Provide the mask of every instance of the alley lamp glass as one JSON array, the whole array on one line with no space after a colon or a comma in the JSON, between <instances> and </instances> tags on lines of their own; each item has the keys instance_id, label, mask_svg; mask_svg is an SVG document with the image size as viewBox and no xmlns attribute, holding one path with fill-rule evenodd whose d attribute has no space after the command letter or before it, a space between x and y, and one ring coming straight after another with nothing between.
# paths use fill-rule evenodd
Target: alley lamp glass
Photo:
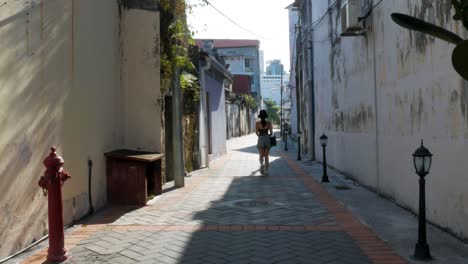
<instances>
[{"instance_id":1,"label":"alley lamp glass","mask_svg":"<svg viewBox=\"0 0 468 264\"><path fill-rule=\"evenodd\" d=\"M415 169L417 174L420 175L424 176L428 174L431 167L432 160L432 156L433 156L430 151L426 148L424 147L423 142L424 141L421 141L421 145L413 154L413 160Z\"/></svg>"},{"instance_id":2,"label":"alley lamp glass","mask_svg":"<svg viewBox=\"0 0 468 264\"><path fill-rule=\"evenodd\" d=\"M328 137L324 134L320 137L320 142L321 146L325 147L326 146L327 146L328 141Z\"/></svg>"}]
</instances>

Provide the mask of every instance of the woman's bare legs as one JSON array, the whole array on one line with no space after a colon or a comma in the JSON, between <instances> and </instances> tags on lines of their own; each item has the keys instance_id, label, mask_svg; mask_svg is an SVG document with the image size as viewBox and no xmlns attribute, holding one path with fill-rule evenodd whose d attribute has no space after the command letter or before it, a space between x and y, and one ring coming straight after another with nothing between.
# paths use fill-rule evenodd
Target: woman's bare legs
<instances>
[{"instance_id":1,"label":"woman's bare legs","mask_svg":"<svg viewBox=\"0 0 468 264\"><path fill-rule=\"evenodd\" d=\"M260 158L259 158L261 166L261 168L260 168L262 175L264 172L264 161L266 160L265 153L266 149L264 148L260 149L259 150L259 154Z\"/></svg>"},{"instance_id":2,"label":"woman's bare legs","mask_svg":"<svg viewBox=\"0 0 468 264\"><path fill-rule=\"evenodd\" d=\"M265 161L265 173L268 173L269 169L269 156L270 148L265 148L263 154Z\"/></svg>"}]
</instances>

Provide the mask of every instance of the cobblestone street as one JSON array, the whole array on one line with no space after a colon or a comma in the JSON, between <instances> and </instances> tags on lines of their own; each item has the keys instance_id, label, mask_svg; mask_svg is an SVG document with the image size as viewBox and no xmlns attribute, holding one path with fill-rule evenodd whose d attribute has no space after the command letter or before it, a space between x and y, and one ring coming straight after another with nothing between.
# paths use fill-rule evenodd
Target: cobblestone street
<instances>
[{"instance_id":1,"label":"cobblestone street","mask_svg":"<svg viewBox=\"0 0 468 264\"><path fill-rule=\"evenodd\" d=\"M66 242L72 256L70 263L257 263L306 263L361 264L370 263L391 264L406 263L367 227L360 222L340 203L329 195L326 190L303 171L292 158L281 151L280 147L273 148L269 176L261 176L255 143L256 137L251 135L229 141L229 154L215 162L210 168L194 172L186 180L186 187L181 189L168 188L164 193L144 207L138 208L125 207L106 210L67 235ZM26 259L22 263L43 263L46 253L45 248Z\"/></svg>"}]
</instances>

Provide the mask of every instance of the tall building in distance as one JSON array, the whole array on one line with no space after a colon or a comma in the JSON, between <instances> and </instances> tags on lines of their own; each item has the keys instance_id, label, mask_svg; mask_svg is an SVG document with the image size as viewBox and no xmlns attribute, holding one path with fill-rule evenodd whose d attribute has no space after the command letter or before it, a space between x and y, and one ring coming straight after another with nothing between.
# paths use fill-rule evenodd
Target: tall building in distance
<instances>
[{"instance_id":1,"label":"tall building in distance","mask_svg":"<svg viewBox=\"0 0 468 264\"><path fill-rule=\"evenodd\" d=\"M266 69L266 75L280 75L284 74L284 71L282 72L281 60L275 59L276 60L267 61L268 65Z\"/></svg>"},{"instance_id":2,"label":"tall building in distance","mask_svg":"<svg viewBox=\"0 0 468 264\"><path fill-rule=\"evenodd\" d=\"M263 101L271 100L275 102L277 106L281 106L281 88L283 85L282 103L283 101L283 120L290 124L290 111L291 107L290 88L290 78L288 74L286 74L282 68L281 60L274 59L276 60L268 61L268 65L266 69L266 74L261 76L261 92Z\"/></svg>"},{"instance_id":3,"label":"tall building in distance","mask_svg":"<svg viewBox=\"0 0 468 264\"><path fill-rule=\"evenodd\" d=\"M275 102L279 107L281 98L281 75L263 75L261 80L262 90L262 100L271 100ZM283 102L285 102L288 96L289 99L289 75L284 74L283 77Z\"/></svg>"}]
</instances>

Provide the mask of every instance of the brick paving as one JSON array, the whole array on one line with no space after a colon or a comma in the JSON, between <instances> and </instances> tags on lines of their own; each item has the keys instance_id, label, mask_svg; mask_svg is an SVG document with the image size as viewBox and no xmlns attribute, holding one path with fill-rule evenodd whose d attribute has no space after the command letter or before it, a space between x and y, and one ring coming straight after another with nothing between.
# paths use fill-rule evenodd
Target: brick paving
<instances>
[{"instance_id":1,"label":"brick paving","mask_svg":"<svg viewBox=\"0 0 468 264\"><path fill-rule=\"evenodd\" d=\"M217 161L208 169L193 172L187 179L185 188L167 191L147 206L139 208L126 207L112 208L66 236L67 246L71 251L72 258L68 263L309 263L364 264L368 263L391 264L406 263L367 227L358 221L344 206L329 195L323 187L301 169L291 157L292 153L284 153L277 147L272 151L270 176L260 176L258 157L255 147L255 135L235 139L236 144L225 157ZM43 249L22 263L43 263L46 253Z\"/></svg>"}]
</instances>

